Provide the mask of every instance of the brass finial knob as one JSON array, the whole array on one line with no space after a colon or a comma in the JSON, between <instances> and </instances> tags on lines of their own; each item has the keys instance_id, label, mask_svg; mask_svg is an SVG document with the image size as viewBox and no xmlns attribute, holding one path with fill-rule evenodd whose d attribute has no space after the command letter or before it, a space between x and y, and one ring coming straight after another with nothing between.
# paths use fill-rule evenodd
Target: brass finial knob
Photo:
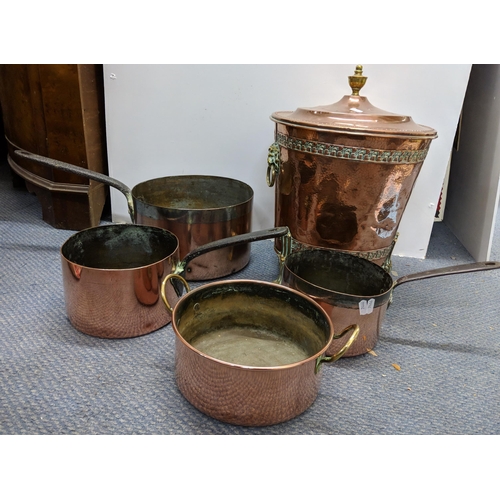
<instances>
[{"instance_id":1,"label":"brass finial knob","mask_svg":"<svg viewBox=\"0 0 500 500\"><path fill-rule=\"evenodd\" d=\"M359 96L359 92L366 82L367 78L368 77L362 76L363 69L362 65L357 65L355 70L355 74L353 76L349 76L349 83L351 87L353 96Z\"/></svg>"}]
</instances>

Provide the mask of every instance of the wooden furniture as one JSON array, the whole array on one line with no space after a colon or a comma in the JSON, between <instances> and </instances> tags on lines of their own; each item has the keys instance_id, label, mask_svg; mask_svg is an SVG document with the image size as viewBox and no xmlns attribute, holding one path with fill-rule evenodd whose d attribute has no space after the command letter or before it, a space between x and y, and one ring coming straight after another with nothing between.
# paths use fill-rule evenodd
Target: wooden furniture
<instances>
[{"instance_id":1,"label":"wooden furniture","mask_svg":"<svg viewBox=\"0 0 500 500\"><path fill-rule=\"evenodd\" d=\"M25 181L28 190L36 194L42 205L43 220L56 228L79 230L99 224L109 188L99 183L85 179L73 174L55 170L15 156L12 152L17 148L107 174L102 65L2 64L0 68L0 100L8 151L8 162L13 171Z\"/></svg>"}]
</instances>

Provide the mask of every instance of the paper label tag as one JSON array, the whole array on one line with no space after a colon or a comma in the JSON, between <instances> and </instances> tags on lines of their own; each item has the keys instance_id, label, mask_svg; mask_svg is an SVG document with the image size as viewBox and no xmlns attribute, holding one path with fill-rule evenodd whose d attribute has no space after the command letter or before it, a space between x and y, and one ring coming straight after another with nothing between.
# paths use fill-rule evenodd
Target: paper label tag
<instances>
[{"instance_id":1,"label":"paper label tag","mask_svg":"<svg viewBox=\"0 0 500 500\"><path fill-rule=\"evenodd\" d=\"M360 315L365 315L370 314L373 312L375 301L376 300L372 298L367 301L368 300L363 300L359 302L359 305Z\"/></svg>"}]
</instances>

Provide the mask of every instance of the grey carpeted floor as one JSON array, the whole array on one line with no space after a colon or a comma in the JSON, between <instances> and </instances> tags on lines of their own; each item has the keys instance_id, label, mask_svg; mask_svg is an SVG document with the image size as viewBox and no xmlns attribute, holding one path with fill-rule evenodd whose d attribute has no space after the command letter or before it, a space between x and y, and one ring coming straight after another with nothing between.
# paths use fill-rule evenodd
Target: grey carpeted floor
<instances>
[{"instance_id":1,"label":"grey carpeted floor","mask_svg":"<svg viewBox=\"0 0 500 500\"><path fill-rule=\"evenodd\" d=\"M13 189L8 167L3 163L0 168L0 433L5 435L104 434L124 435L211 434L310 435L314 434L443 435L491 435L500 433L500 397L498 387L500 372L500 270L437 278L405 284L395 289L393 303L388 310L374 356L369 354L354 358L345 358L323 369L321 388L316 401L305 413L286 423L258 429L228 425L207 417L189 404L178 391L174 377L174 335L170 325L143 337L124 340L104 340L91 337L74 330L65 315L59 252L60 245L74 232L55 229L42 221L40 205L36 197L24 191ZM393 257L393 270L400 276L417 271L474 261L443 223L435 223L427 260ZM233 277L273 280L276 276L277 266L271 241L253 243L250 265ZM492 259L500 260L500 225L497 221Z\"/></svg>"}]
</instances>

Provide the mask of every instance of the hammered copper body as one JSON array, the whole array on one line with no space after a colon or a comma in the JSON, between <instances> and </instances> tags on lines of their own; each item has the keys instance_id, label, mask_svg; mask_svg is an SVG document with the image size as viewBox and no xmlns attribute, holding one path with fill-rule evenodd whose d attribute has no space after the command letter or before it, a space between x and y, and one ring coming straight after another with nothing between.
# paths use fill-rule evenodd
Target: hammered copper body
<instances>
[{"instance_id":1,"label":"hammered copper body","mask_svg":"<svg viewBox=\"0 0 500 500\"><path fill-rule=\"evenodd\" d=\"M247 426L258 426L271 425L288 420L304 412L316 400L321 380L320 363L334 361L340 357L346 349L332 357L324 356L334 337L331 320L321 307L308 297L289 288L273 283L245 280L227 280L204 285L183 296L173 310L172 323L175 334L175 375L178 388L187 400L202 412L214 418L231 424ZM271 332L296 343L304 349L304 359L279 366L255 366L225 361L211 356L193 346L194 341L206 334L234 329L239 332L243 329ZM352 343L358 332L357 327L353 326L341 334L352 332L348 342ZM245 349L243 342L240 349Z\"/></svg>"},{"instance_id":2,"label":"hammered copper body","mask_svg":"<svg viewBox=\"0 0 500 500\"><path fill-rule=\"evenodd\" d=\"M294 240L295 248L325 248L346 251L384 265L390 256L400 221L429 148L431 141L438 135L432 128L415 124L411 117L398 115L374 107L359 91L366 79L358 66L355 76L350 79L352 94L331 105L308 108L299 108L294 112L274 112L270 118L276 123L275 140L269 151L268 185L275 186L275 226L288 225Z\"/></svg>"},{"instance_id":3,"label":"hammered copper body","mask_svg":"<svg viewBox=\"0 0 500 500\"><path fill-rule=\"evenodd\" d=\"M344 356L354 356L365 354L377 344L387 308L391 302L394 288L404 283L417 280L454 274L499 269L500 263L492 261L453 266L406 275L394 281L390 274L373 262L347 253L322 249L311 249L292 253L286 259L282 268L282 283L311 297L322 307L331 319L336 332L353 323L359 325L360 333ZM342 347L345 342L341 340L334 340L327 351L327 355Z\"/></svg>"},{"instance_id":4,"label":"hammered copper body","mask_svg":"<svg viewBox=\"0 0 500 500\"><path fill-rule=\"evenodd\" d=\"M251 229L254 190L243 181L217 176L193 175L170 176L148 180L138 184L131 189L120 181L99 173L21 150L16 150L15 154L54 168L71 172L108 185L122 192L127 200L130 217L133 223L163 228L175 234L179 241L179 253L181 258L198 247L216 240L240 234L248 233ZM245 243L237 246L219 249L212 254L203 255L191 262L190 268L186 270L186 278L190 280L204 280L213 279L229 275L244 268L249 263L250 253L250 245Z\"/></svg>"},{"instance_id":5,"label":"hammered copper body","mask_svg":"<svg viewBox=\"0 0 500 500\"><path fill-rule=\"evenodd\" d=\"M62 274L66 312L71 324L78 330L89 335L104 338L127 338L140 336L154 331L170 322L171 316L160 299L160 286L164 277L169 274L178 262L178 241L174 234L160 228L127 224L100 226L81 231L70 237L61 247ZM176 302L177 296L170 284L165 292L171 301Z\"/></svg>"}]
</instances>

